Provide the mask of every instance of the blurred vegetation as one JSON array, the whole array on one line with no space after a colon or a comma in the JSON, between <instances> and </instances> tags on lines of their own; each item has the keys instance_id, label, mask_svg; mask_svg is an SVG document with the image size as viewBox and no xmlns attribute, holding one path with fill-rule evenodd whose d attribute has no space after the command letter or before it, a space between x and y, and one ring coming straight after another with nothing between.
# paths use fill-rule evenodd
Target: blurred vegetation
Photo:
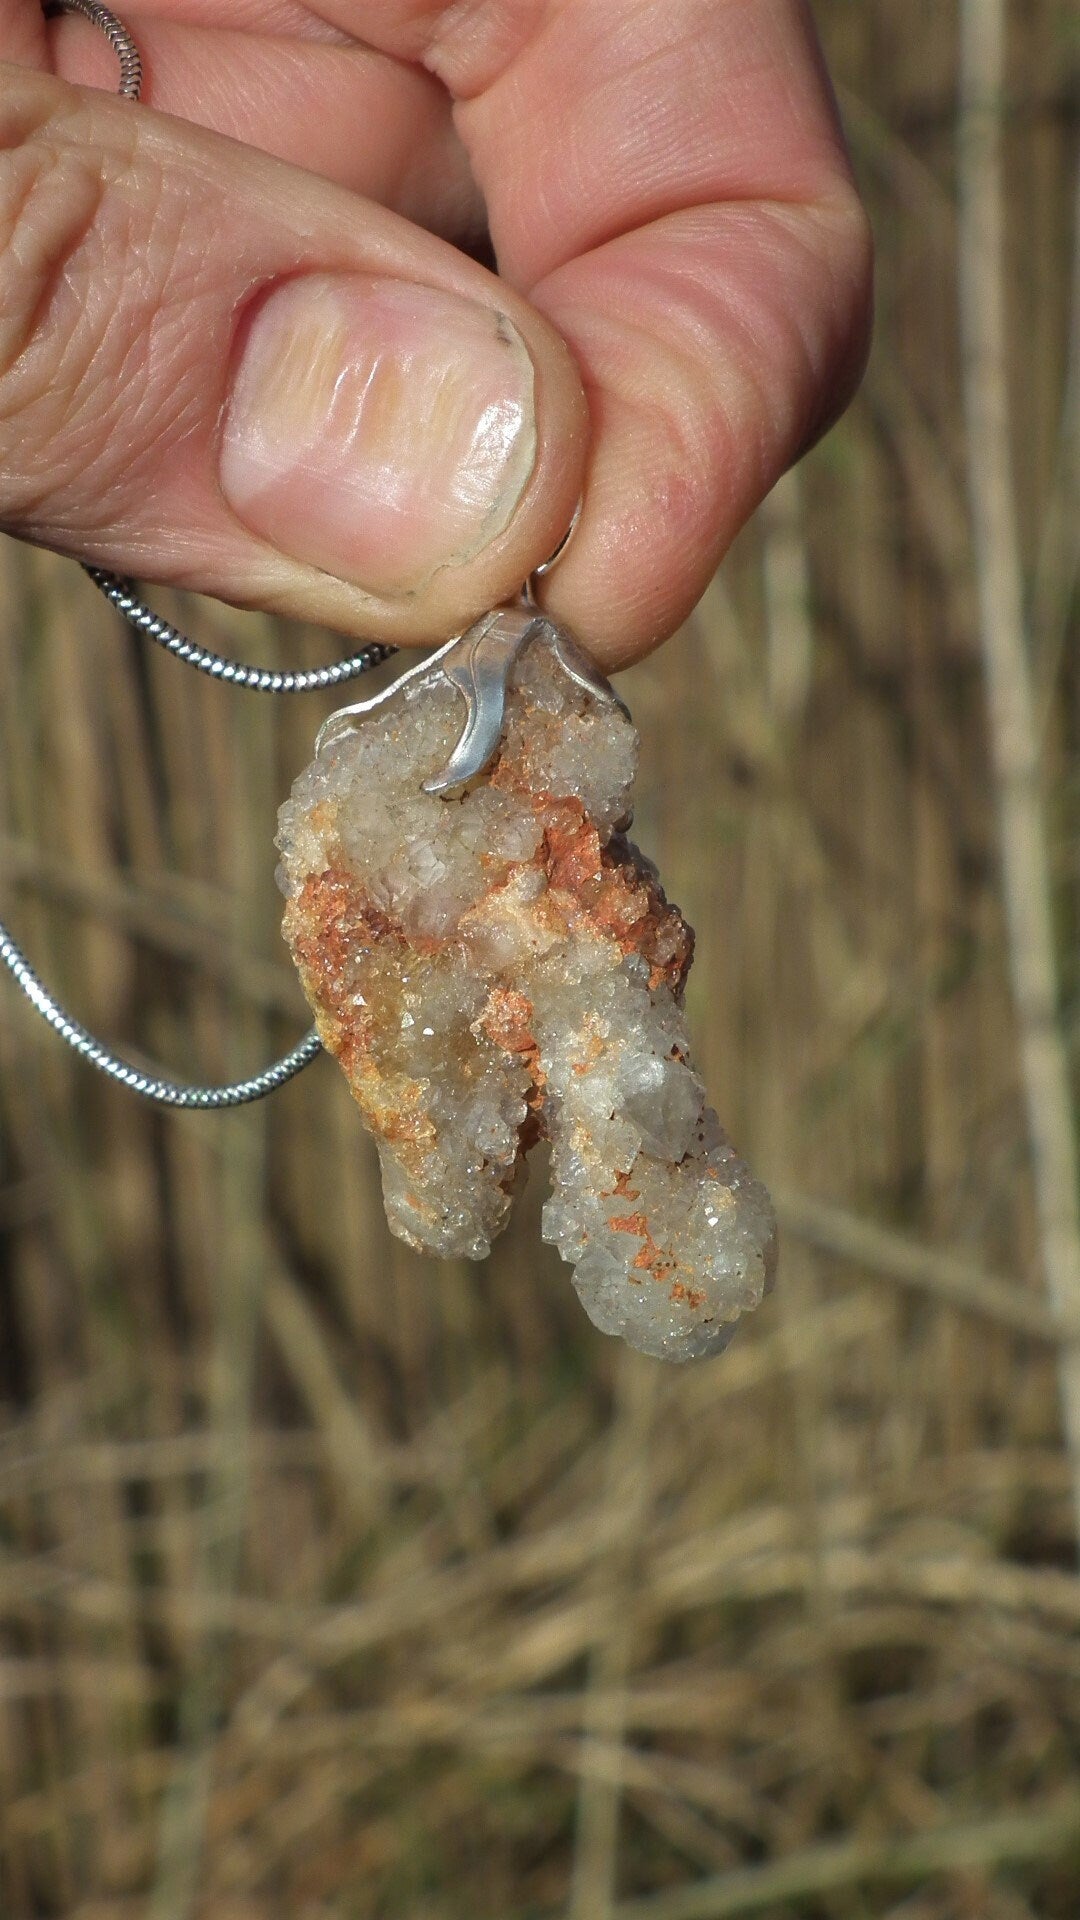
<instances>
[{"instance_id":1,"label":"blurred vegetation","mask_svg":"<svg viewBox=\"0 0 1080 1920\"><path fill-rule=\"evenodd\" d=\"M1080 421L1077 14L1060 0L1013 0L999 86L994 81L996 0L823 0L819 14L880 246L880 331L865 390L847 418L766 503L682 637L623 682L644 736L638 832L700 933L691 1009L703 1067L730 1130L779 1194L785 1234L780 1288L719 1364L673 1372L623 1353L592 1330L537 1231L539 1176L497 1257L477 1268L422 1262L386 1235L373 1158L339 1077L324 1063L262 1107L215 1119L150 1112L75 1063L0 982L0 1908L12 1920L526 1920L695 1920L755 1912L773 1920L1073 1920L1080 1908L1080 1605L1073 1231L1080 920L1080 663L1076 651ZM229 1077L281 1050L306 1018L278 936L270 843L275 812L329 702L268 703L207 684L138 646L72 565L7 544L0 551L1 904L49 980L95 1029L195 1077ZM201 638L266 660L323 658L328 638L160 596ZM989 693L997 659L1026 693L1037 761L1016 769ZM1043 883L1053 911L1056 1008L1025 995ZM1004 296L1004 364L979 336ZM1008 859L1013 814L1036 855ZM1005 214L1001 260L979 217ZM1019 605L994 580L1012 555ZM1011 469L993 432L1009 409Z\"/></svg>"}]
</instances>

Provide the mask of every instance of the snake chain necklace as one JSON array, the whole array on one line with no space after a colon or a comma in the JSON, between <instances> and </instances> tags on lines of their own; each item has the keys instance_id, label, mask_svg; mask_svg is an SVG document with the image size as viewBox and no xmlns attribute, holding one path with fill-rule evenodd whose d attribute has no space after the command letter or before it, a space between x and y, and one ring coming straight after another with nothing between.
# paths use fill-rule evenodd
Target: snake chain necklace
<instances>
[{"instance_id":1,"label":"snake chain necklace","mask_svg":"<svg viewBox=\"0 0 1080 1920\"><path fill-rule=\"evenodd\" d=\"M543 1208L542 1234L574 1268L574 1285L592 1322L650 1355L681 1361L718 1351L773 1281L776 1225L768 1195L731 1148L692 1065L682 1003L694 934L661 889L655 868L627 838L638 741L627 709L573 637L538 608L534 588L560 554L531 576L517 602L494 609L375 695L342 708L326 721L278 819L284 931L316 1025L290 1052L253 1077L223 1086L184 1085L122 1060L58 1005L2 923L0 960L49 1026L84 1059L133 1092L165 1106L210 1110L235 1107L269 1095L325 1051L337 1057L379 1153L388 1225L413 1247L437 1256L484 1258L507 1221L526 1154L541 1138L549 1143L552 1193ZM299 693L343 686L397 651L372 642L341 661L306 672L270 672L203 650L145 606L127 580L89 564L87 574L138 633L209 676L262 693ZM142 63L130 32L99 0L54 0L45 11L79 13L107 36L119 60L121 96L139 101Z\"/></svg>"}]
</instances>

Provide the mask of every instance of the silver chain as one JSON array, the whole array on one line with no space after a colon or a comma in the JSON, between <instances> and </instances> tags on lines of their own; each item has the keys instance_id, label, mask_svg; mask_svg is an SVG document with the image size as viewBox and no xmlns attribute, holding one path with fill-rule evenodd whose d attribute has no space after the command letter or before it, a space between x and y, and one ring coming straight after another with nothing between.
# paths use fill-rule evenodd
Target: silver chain
<instances>
[{"instance_id":1,"label":"silver chain","mask_svg":"<svg viewBox=\"0 0 1080 1920\"><path fill-rule=\"evenodd\" d=\"M257 1075L224 1085L185 1084L143 1069L111 1051L60 1005L38 976L7 927L0 920L0 961L47 1024L84 1060L132 1092L164 1106L208 1111L231 1108L251 1103L278 1089L314 1060L322 1049L318 1034L313 1028L294 1048ZM185 663L228 683L275 693L324 689L354 678L390 657L397 649L374 642L347 659L306 673L273 673L205 651L143 604L125 581L104 570L88 565L85 572L134 627Z\"/></svg>"},{"instance_id":2,"label":"silver chain","mask_svg":"<svg viewBox=\"0 0 1080 1920\"><path fill-rule=\"evenodd\" d=\"M398 649L382 643L370 643L348 658L310 670L280 672L253 666L204 649L142 603L133 591L131 582L93 564L84 564L88 576L131 626L175 657L219 681L257 691L277 694L326 690L348 682L391 657Z\"/></svg>"},{"instance_id":3,"label":"silver chain","mask_svg":"<svg viewBox=\"0 0 1080 1920\"><path fill-rule=\"evenodd\" d=\"M49 0L44 9L47 18L64 13L75 13L81 15L104 34L117 54L120 67L118 94L125 99L138 100L141 92L142 76L141 61L137 46L128 30L115 14L97 0Z\"/></svg>"},{"instance_id":4,"label":"silver chain","mask_svg":"<svg viewBox=\"0 0 1080 1920\"><path fill-rule=\"evenodd\" d=\"M242 1106L273 1092L309 1064L322 1049L317 1032L313 1028L297 1046L263 1072L245 1080L218 1086L178 1083L143 1070L113 1053L60 1007L35 972L6 928L0 923L0 959L42 1018L80 1057L128 1089L159 1104L175 1108L212 1110Z\"/></svg>"},{"instance_id":5,"label":"silver chain","mask_svg":"<svg viewBox=\"0 0 1080 1920\"><path fill-rule=\"evenodd\" d=\"M143 1069L115 1054L61 1007L40 979L6 926L0 921L0 960L40 1016L81 1058L129 1090L149 1100L171 1108L218 1110L249 1104L278 1089L316 1058L322 1048L314 1028L289 1052L256 1076L223 1085L184 1084ZM89 564L85 569L94 583L134 628L180 660L221 681L257 691L286 693L328 689L353 679L392 656L396 648L371 642L347 659L309 671L277 672L251 666L203 649L141 602L129 582L106 570ZM46 14L78 13L100 30L113 46L120 64L119 94L125 99L138 100L141 87L141 63L137 47L125 25L98 0L50 0Z\"/></svg>"}]
</instances>

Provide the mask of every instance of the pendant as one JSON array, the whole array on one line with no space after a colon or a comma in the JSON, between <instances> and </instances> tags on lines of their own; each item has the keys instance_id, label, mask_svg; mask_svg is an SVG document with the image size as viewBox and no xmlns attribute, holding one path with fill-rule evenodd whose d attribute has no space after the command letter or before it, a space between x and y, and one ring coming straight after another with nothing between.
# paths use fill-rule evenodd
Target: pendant
<instances>
[{"instance_id":1,"label":"pendant","mask_svg":"<svg viewBox=\"0 0 1080 1920\"><path fill-rule=\"evenodd\" d=\"M339 1060L379 1152L388 1225L412 1247L438 1256L484 1258L509 1217L514 1184L528 1150L544 1137L550 1144L553 1191L543 1210L543 1235L574 1268L574 1284L592 1322L648 1354L683 1361L723 1349L742 1313L757 1305L774 1277L777 1228L769 1196L731 1149L691 1064L682 1005L694 934L662 892L655 868L627 838L638 741L627 709L568 634L535 608L531 586L559 560L578 513L559 549L533 574L520 604L496 609L379 694L332 715L279 817L284 930L318 1029L263 1073L223 1086L186 1085L146 1071L112 1052L58 1004L0 922L0 961L44 1018L78 1053L124 1086L167 1106L214 1110L259 1100L309 1064L322 1046ZM314 674L268 673L206 652L144 606L124 580L93 566L90 575L138 631L213 677L275 693L340 682L376 663L377 644ZM126 26L98 0L54 0L48 11L81 11L108 37L120 60L122 96L139 99L140 54Z\"/></svg>"},{"instance_id":2,"label":"pendant","mask_svg":"<svg viewBox=\"0 0 1080 1920\"><path fill-rule=\"evenodd\" d=\"M543 1209L543 1235L574 1268L573 1283L592 1322L647 1354L681 1362L719 1351L773 1282L776 1222L768 1195L732 1150L691 1063L682 1002L694 934L662 891L656 870L626 836L639 741L626 707L566 632L529 604L495 610L379 694L331 716L279 816L280 884L286 897L284 930L324 1047L338 1059L378 1149L388 1224L409 1246L437 1256L482 1259L507 1222L523 1157L542 1138L550 1143L552 1192Z\"/></svg>"}]
</instances>

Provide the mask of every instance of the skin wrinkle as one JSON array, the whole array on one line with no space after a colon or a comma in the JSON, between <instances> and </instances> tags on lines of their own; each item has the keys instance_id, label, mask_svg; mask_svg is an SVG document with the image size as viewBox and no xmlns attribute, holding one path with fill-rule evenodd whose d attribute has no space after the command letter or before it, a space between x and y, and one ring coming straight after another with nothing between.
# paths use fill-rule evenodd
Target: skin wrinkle
<instances>
[{"instance_id":1,"label":"skin wrinkle","mask_svg":"<svg viewBox=\"0 0 1080 1920\"><path fill-rule=\"evenodd\" d=\"M650 48L617 69L594 89L589 120L567 129L572 156L578 131L587 137L578 178L595 186L598 162L608 161L604 170L635 207L635 225L646 224L657 201L661 212L671 209L669 179L678 190L715 201L719 196L711 175L716 161L709 142L696 142L687 131L700 121L710 128L717 123L716 100L719 87L724 87L725 123L740 118L730 110L741 89L753 104L760 73L735 74L687 32L671 43ZM758 180L749 194L725 178L724 197L766 197ZM676 87L687 52L692 53L693 93L688 98L685 84ZM621 126L624 137L616 142L607 138L608 122ZM567 196L581 204L580 193ZM601 243L589 237L586 247Z\"/></svg>"},{"instance_id":2,"label":"skin wrinkle","mask_svg":"<svg viewBox=\"0 0 1080 1920\"><path fill-rule=\"evenodd\" d=\"M829 350L824 342L814 341L804 323L800 301L768 302L760 294L752 278L731 289L723 310L731 335L744 345L744 372L761 398L759 413L769 420L774 438L783 442L794 430L794 421L775 412L778 394L762 384L756 369L771 364L782 354L789 368L793 365L789 347L797 340L802 351L802 378L790 384L797 393L817 392ZM745 220L745 229L762 254L787 267L797 253L802 252L811 271L815 271L820 254L804 245L805 216L794 218L782 207L758 207ZM709 312L710 289L700 285L686 264L687 254L674 247L664 284L679 288L681 304L672 308L675 327L685 318L700 354L707 354L711 345ZM697 324L693 324L692 294L696 296ZM735 210L730 226L738 225L738 214ZM725 233L717 242L721 246L729 236Z\"/></svg>"},{"instance_id":3,"label":"skin wrinkle","mask_svg":"<svg viewBox=\"0 0 1080 1920\"><path fill-rule=\"evenodd\" d=\"M664 295L651 304L648 290L657 284L656 233L625 236L589 259L586 291L580 261L563 268L533 295L550 312L591 370L590 401L595 416L594 453L588 486L597 522L607 523L610 541L604 555L594 553L591 578L618 580L620 625L606 624L608 663L621 664L637 656L641 643L626 644L626 629L663 636L689 608L684 573L662 575L638 561L652 549L687 556L687 567L713 570L736 529L748 496L761 498L799 443L808 444L821 433L861 372L868 304L850 296L832 308L833 326L821 327L820 251L806 241L803 214L785 206L772 209L772 234L763 233L758 208L716 209L719 262L738 260L719 316L716 301L717 274L707 257L672 233L669 247L685 292L687 277L700 272L701 338L714 355L718 330L724 339L723 378L704 360L687 387L689 408L701 418L725 404L722 391L738 366L742 399L729 399L717 457L702 468L698 508L686 496L676 464L656 473L670 439L655 421L650 434L624 416L638 407L641 388L667 393L669 345L679 336L680 299ZM865 273L867 231L850 189L843 186L829 210L814 216L845 235L835 254L857 290ZM566 619L576 602L579 620L607 618L590 584L573 580L578 560L571 549L553 584L553 612ZM755 296L765 286L776 301L776 322L750 325L739 304ZM787 268L784 276L753 270L745 248L778 247ZM641 349L613 350L613 343L636 332ZM628 391L619 364L632 368L638 393ZM777 360L786 367L783 382L771 378ZM643 514L639 498L647 494L650 508ZM659 226L678 227L678 215Z\"/></svg>"},{"instance_id":4,"label":"skin wrinkle","mask_svg":"<svg viewBox=\"0 0 1080 1920\"><path fill-rule=\"evenodd\" d=\"M0 172L0 193L6 194L3 176L16 174L14 200L2 207L9 236L0 255L0 303L4 316L0 331L0 420L17 420L27 406L48 395L56 369L39 345L58 291L69 272L71 260L84 246L99 213L103 195L101 180L80 156L61 152L39 140L23 147Z\"/></svg>"},{"instance_id":5,"label":"skin wrinkle","mask_svg":"<svg viewBox=\"0 0 1080 1920\"><path fill-rule=\"evenodd\" d=\"M30 147L13 150L0 164L0 267L5 267L5 279L0 279L0 314L6 322L8 290L6 283L13 277L6 270L6 263L14 260L19 271L26 272L27 261L19 255L26 251L20 239L29 227L29 249L31 253L40 251L34 223L28 220L30 205L40 197L40 187L43 179L53 186L52 169L47 155ZM15 361L25 342L17 340L13 347L4 342L5 361Z\"/></svg>"},{"instance_id":6,"label":"skin wrinkle","mask_svg":"<svg viewBox=\"0 0 1080 1920\"><path fill-rule=\"evenodd\" d=\"M719 461L718 448L736 440L742 412L717 391L707 415L700 406L700 364L683 342L659 344L647 324L626 311L609 317L609 343L633 341L624 363L634 368L636 392L627 397L638 412L652 421L647 440L652 450L652 473L643 476L643 490L652 496L659 474L678 474L687 484L692 496L702 498L704 519L711 517L704 507L705 497L711 497ZM649 382L640 380L643 346L661 360L664 379L664 401L657 401Z\"/></svg>"},{"instance_id":7,"label":"skin wrinkle","mask_svg":"<svg viewBox=\"0 0 1080 1920\"><path fill-rule=\"evenodd\" d=\"M197 37L159 25L158 102L165 110L183 100L202 124L231 134L374 197L438 231L454 234L453 213L476 195L469 164L453 122L450 102L436 80L418 68L407 68L387 54L355 46L312 50L301 74L295 73L295 48L287 41L259 40L237 80L240 50L230 48L225 32L204 28ZM403 194L400 184L416 177L418 157L439 189L433 203L418 194ZM340 121L347 116L355 129L347 141L339 139Z\"/></svg>"},{"instance_id":8,"label":"skin wrinkle","mask_svg":"<svg viewBox=\"0 0 1080 1920\"><path fill-rule=\"evenodd\" d=\"M781 417L775 409L781 396L759 382L754 367L773 362L779 349L797 338L802 351L804 374L797 387L808 392L817 390L829 349L814 345L803 324L800 301L764 303L753 277L742 277L728 290L723 311L728 336L742 342L743 354L727 353L723 383L714 381L703 408L702 375L716 338L715 270L686 232L669 232L669 259L653 253L646 270L634 262L630 271L636 304L630 302L615 259L620 241L610 242L611 282L599 300L593 287L593 306L607 331L635 337L640 350L625 357L640 371L643 348L651 349L660 363L650 384L670 402L669 377L681 368L685 417L698 419L707 444L715 438L709 410L718 406L725 423L724 434L736 447L744 444L747 421L758 409L744 404L725 406L722 387L738 372L740 383L761 398L773 435L781 441L796 430L794 419ZM802 250L812 271L817 270L818 252L803 246L802 220L783 207L723 209L720 222L712 221L714 249L720 253L729 248L741 217L747 234L762 251L770 251L762 214L773 216L776 251L788 257ZM682 215L655 224L656 235L683 223ZM710 494L716 475L702 478L703 491Z\"/></svg>"},{"instance_id":9,"label":"skin wrinkle","mask_svg":"<svg viewBox=\"0 0 1080 1920\"><path fill-rule=\"evenodd\" d=\"M229 29L253 38L267 34L332 44L354 44L356 33L342 25L333 25L322 9L304 4L302 0L228 0ZM197 25L215 25L220 23L223 0L172 0L169 10L170 18ZM140 12L138 5L124 20L143 20L152 15L154 0ZM66 23L61 19L49 23L51 31L62 31ZM355 0L348 0L355 15Z\"/></svg>"},{"instance_id":10,"label":"skin wrinkle","mask_svg":"<svg viewBox=\"0 0 1080 1920\"><path fill-rule=\"evenodd\" d=\"M649 500L643 532L655 538L657 524L675 552L689 542L721 548L728 519L751 475L756 488L765 488L772 476L775 434L804 434L810 419L779 419L778 408L785 401L760 379L751 354L736 375L731 368L722 388L713 388L706 405L701 405L701 371L695 351L673 337L661 349L647 325L625 313L607 316L603 373L616 389L621 383L610 367L614 340L623 344L623 360L635 373L623 392L623 401L636 412L636 455L626 455L625 464L636 470L636 493ZM640 375L648 350L655 360L655 386L663 386L663 404L638 401L635 394L649 388ZM625 510L614 545L630 550L636 543L626 531L630 522Z\"/></svg>"},{"instance_id":11,"label":"skin wrinkle","mask_svg":"<svg viewBox=\"0 0 1080 1920\"><path fill-rule=\"evenodd\" d=\"M49 287L35 315L32 335L61 341L58 360L49 349L33 357L43 363L37 394L18 393L13 404L22 437L33 443L33 408L49 414L58 388L64 395L64 435L42 433L40 442L52 455L35 491L45 485L63 515L65 494L73 485L90 507L71 520L85 529L108 525L131 493L152 490L164 449L173 449L182 430L183 411L200 406L205 375L197 362L190 365L186 382L155 380L155 362L163 359L174 374L183 359L159 343L163 324L174 313L180 338L192 334L193 313L183 280L174 285L174 257L188 243L181 208L171 197L160 170L141 165L134 196L114 191L108 198L99 172L94 198L52 262ZM109 257L126 261L147 283L138 296L118 301L103 269ZM63 170L69 166L91 177L79 151L52 151L53 164ZM170 301L162 305L162 281L169 283ZM102 210L114 231L101 233ZM144 405L148 393L157 397L154 408Z\"/></svg>"},{"instance_id":12,"label":"skin wrinkle","mask_svg":"<svg viewBox=\"0 0 1080 1920\"><path fill-rule=\"evenodd\" d=\"M850 206L819 205L788 226L787 247L803 252L809 270L819 276L823 267L830 280L833 298L828 303L834 313L855 315L844 338L824 341L816 339L803 307L796 301L789 311L790 334L799 340L803 354L804 378L802 384L810 402L806 426L794 442L793 460L802 457L831 425L845 391L853 394L862 370L862 344L858 338L857 309L842 293L864 279L869 288L870 272L867 260L867 231L860 206L856 202L859 220L850 219ZM811 247L808 231L810 218L819 229L830 230L830 244ZM848 378L829 385L830 362L840 368L847 362ZM870 320L869 301L861 316L868 335Z\"/></svg>"},{"instance_id":13,"label":"skin wrinkle","mask_svg":"<svg viewBox=\"0 0 1080 1920\"><path fill-rule=\"evenodd\" d=\"M114 235L96 225L79 260L82 288L69 282L70 344L84 348L78 371L64 383L72 417L89 412L91 434L97 416L97 449L88 462L102 490L101 507L110 514L122 509L125 494L153 485L153 476L173 445L172 425L185 384L198 377L194 365L186 367L187 382L175 376L184 363L173 356L168 359L172 377L167 385L154 379L160 326L173 301L172 269L186 242L183 223L160 168L140 168L137 197L110 197L109 206L120 232ZM110 254L132 264L137 292L117 302L104 268ZM98 388L102 380L113 398L103 416ZM146 408L146 396L158 392L160 411ZM77 484L87 466L75 466L73 477ZM62 317L56 324L63 337L66 322ZM186 305L188 328L192 316Z\"/></svg>"},{"instance_id":14,"label":"skin wrinkle","mask_svg":"<svg viewBox=\"0 0 1080 1920\"><path fill-rule=\"evenodd\" d=\"M534 43L544 29L544 15L549 23L559 8L549 0L456 0L439 10L442 14L423 62L446 83L460 100L491 89L528 44Z\"/></svg>"},{"instance_id":15,"label":"skin wrinkle","mask_svg":"<svg viewBox=\"0 0 1080 1920\"><path fill-rule=\"evenodd\" d=\"M175 367L180 357L170 346L169 334L187 339L192 309L171 304L160 310L156 324L152 327L147 357L152 376L142 383L141 396L127 424L133 450L113 486L112 512L128 484L153 489L160 464L162 447L167 447L170 457L198 430L204 416L204 377L197 363L190 366L188 378L170 390L163 381L152 377L153 363L159 358L166 366ZM139 354L139 341L131 340L124 357Z\"/></svg>"},{"instance_id":16,"label":"skin wrinkle","mask_svg":"<svg viewBox=\"0 0 1080 1920\"><path fill-rule=\"evenodd\" d=\"M385 9L379 0L366 0L364 19L364 38L367 43L406 61L424 61L434 37L438 21L447 9L445 4L434 5L392 4L389 9L391 25L387 28L380 27L380 22ZM315 0L310 10L320 20L355 36L357 27L356 0ZM195 0L198 7L214 4L214 0Z\"/></svg>"},{"instance_id":17,"label":"skin wrinkle","mask_svg":"<svg viewBox=\"0 0 1080 1920\"><path fill-rule=\"evenodd\" d=\"M491 87L543 28L544 16L552 17L559 9L548 0L442 0L442 4L409 4L409 0L365 0L363 20L364 39L401 59L422 63L459 99L467 99ZM314 10L320 19L353 32L357 30L356 0L319 0ZM214 0L185 0L200 10Z\"/></svg>"},{"instance_id":18,"label":"skin wrinkle","mask_svg":"<svg viewBox=\"0 0 1080 1920\"><path fill-rule=\"evenodd\" d=\"M222 25L217 15L190 27L174 17L140 16L127 15L142 53L146 95L161 110L189 118L375 198L449 238L457 235L457 209L467 210L468 228L475 231L478 218L475 187L445 91L433 75L336 33L331 44L307 44L298 62L296 41L269 30L257 36ZM70 77L112 91L116 59L103 37L77 16L64 16L51 24L57 65ZM398 196L393 188L397 175L415 178L418 158L427 163L433 195Z\"/></svg>"}]
</instances>

